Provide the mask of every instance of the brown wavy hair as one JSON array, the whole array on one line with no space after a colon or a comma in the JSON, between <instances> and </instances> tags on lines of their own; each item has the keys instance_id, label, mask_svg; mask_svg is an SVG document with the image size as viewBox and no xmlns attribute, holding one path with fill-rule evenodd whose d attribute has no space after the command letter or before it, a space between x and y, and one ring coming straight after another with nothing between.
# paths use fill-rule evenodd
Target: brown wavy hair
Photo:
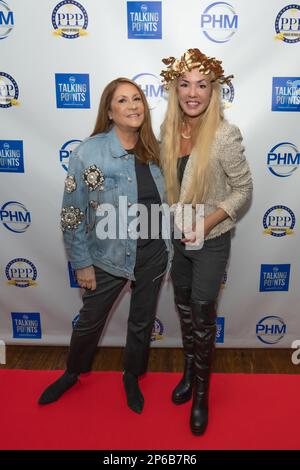
<instances>
[{"instance_id":1,"label":"brown wavy hair","mask_svg":"<svg viewBox=\"0 0 300 470\"><path fill-rule=\"evenodd\" d=\"M110 82L105 88L102 94L95 126L91 136L101 133L105 133L111 130L114 125L113 121L109 119L108 115L110 110L112 99L119 85L126 83L130 84L136 87L137 91L140 93L144 108L144 120L139 130L139 137L135 148L135 152L138 158L145 163L151 161L159 165L159 146L152 129L150 112L145 94L139 86L133 81L124 77L120 77Z\"/></svg>"}]
</instances>

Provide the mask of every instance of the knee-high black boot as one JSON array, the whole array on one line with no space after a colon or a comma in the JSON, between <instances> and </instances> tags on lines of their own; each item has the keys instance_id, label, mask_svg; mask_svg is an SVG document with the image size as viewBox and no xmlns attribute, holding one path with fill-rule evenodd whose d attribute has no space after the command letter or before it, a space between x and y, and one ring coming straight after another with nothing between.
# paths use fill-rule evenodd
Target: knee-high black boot
<instances>
[{"instance_id":1,"label":"knee-high black boot","mask_svg":"<svg viewBox=\"0 0 300 470\"><path fill-rule=\"evenodd\" d=\"M181 327L184 356L184 371L183 376L178 384L175 388L172 394L172 401L176 404L181 404L186 402L191 398L194 378L194 373L193 334L191 311L190 303L191 289L187 287L174 287L175 296L175 300L179 313Z\"/></svg>"},{"instance_id":2,"label":"knee-high black boot","mask_svg":"<svg viewBox=\"0 0 300 470\"><path fill-rule=\"evenodd\" d=\"M191 302L194 337L195 371L195 386L193 392L193 402L191 411L190 424L191 430L194 434L199 435L205 432L208 422L208 402L209 382L213 355L215 342L216 328L216 318L215 303L210 301Z\"/></svg>"}]
</instances>

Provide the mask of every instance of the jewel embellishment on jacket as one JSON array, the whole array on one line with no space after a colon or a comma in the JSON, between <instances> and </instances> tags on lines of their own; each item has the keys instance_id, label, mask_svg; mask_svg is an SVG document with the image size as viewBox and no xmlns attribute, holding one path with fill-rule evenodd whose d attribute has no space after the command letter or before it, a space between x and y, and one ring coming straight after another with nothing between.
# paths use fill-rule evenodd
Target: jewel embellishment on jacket
<instances>
[{"instance_id":1,"label":"jewel embellishment on jacket","mask_svg":"<svg viewBox=\"0 0 300 470\"><path fill-rule=\"evenodd\" d=\"M90 206L94 209L96 209L98 206L98 202L94 200L91 200L89 203Z\"/></svg>"},{"instance_id":2,"label":"jewel embellishment on jacket","mask_svg":"<svg viewBox=\"0 0 300 470\"><path fill-rule=\"evenodd\" d=\"M69 175L65 180L65 188L66 192L70 193L74 191L75 191L77 184L76 186L76 181L74 176Z\"/></svg>"},{"instance_id":3,"label":"jewel embellishment on jacket","mask_svg":"<svg viewBox=\"0 0 300 470\"><path fill-rule=\"evenodd\" d=\"M104 189L103 185L105 178L102 171L95 165L91 165L85 170L83 174L83 178L90 191L92 191L96 189L102 190Z\"/></svg>"},{"instance_id":4,"label":"jewel embellishment on jacket","mask_svg":"<svg viewBox=\"0 0 300 470\"><path fill-rule=\"evenodd\" d=\"M77 229L84 217L84 213L78 208L72 207L74 206L68 206L70 207L66 207L62 208L61 215L61 227L63 231L67 229Z\"/></svg>"}]
</instances>

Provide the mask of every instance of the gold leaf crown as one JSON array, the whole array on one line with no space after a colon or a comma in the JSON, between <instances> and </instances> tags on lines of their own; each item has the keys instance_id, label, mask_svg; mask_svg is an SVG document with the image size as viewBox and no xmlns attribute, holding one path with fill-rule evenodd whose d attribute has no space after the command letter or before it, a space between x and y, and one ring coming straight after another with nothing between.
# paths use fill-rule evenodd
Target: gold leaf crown
<instances>
[{"instance_id":1,"label":"gold leaf crown","mask_svg":"<svg viewBox=\"0 0 300 470\"><path fill-rule=\"evenodd\" d=\"M198 68L199 72L206 75L211 73L214 81L218 80L221 84L225 83L229 84L234 75L224 77L224 71L221 65L222 62L213 57L208 57L197 48L193 48L187 50L180 59L172 57L162 59L162 62L167 65L167 69L162 71L160 74L163 78L162 82L165 89L169 89L170 83L171 82L181 76L184 72L189 71L195 68Z\"/></svg>"}]
</instances>

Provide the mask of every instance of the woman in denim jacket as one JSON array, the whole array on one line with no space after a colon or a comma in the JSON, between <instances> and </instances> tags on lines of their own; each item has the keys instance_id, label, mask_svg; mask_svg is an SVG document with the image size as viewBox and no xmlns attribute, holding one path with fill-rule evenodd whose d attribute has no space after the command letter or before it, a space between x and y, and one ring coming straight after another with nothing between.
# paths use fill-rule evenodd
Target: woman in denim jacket
<instances>
[{"instance_id":1,"label":"woman in denim jacket","mask_svg":"<svg viewBox=\"0 0 300 470\"><path fill-rule=\"evenodd\" d=\"M65 373L45 390L39 399L39 404L48 404L58 399L63 393L77 382L79 374L90 371L97 346L111 308L128 280L131 280L131 299L124 359L124 370L123 379L128 405L135 413L142 413L144 399L139 387L138 377L146 372L152 331L159 292L170 254L170 240L162 238L162 221L151 219L150 210L155 205L159 208L164 201L164 188L162 175L158 164L159 148L151 127L150 113L144 93L135 83L125 78L118 78L107 85L102 95L96 124L92 135L79 145L70 158L68 174L65 184L61 221L67 255L76 274L78 285L85 289L79 319L73 331ZM140 213L140 223L136 224L137 208Z\"/></svg>"}]
</instances>

